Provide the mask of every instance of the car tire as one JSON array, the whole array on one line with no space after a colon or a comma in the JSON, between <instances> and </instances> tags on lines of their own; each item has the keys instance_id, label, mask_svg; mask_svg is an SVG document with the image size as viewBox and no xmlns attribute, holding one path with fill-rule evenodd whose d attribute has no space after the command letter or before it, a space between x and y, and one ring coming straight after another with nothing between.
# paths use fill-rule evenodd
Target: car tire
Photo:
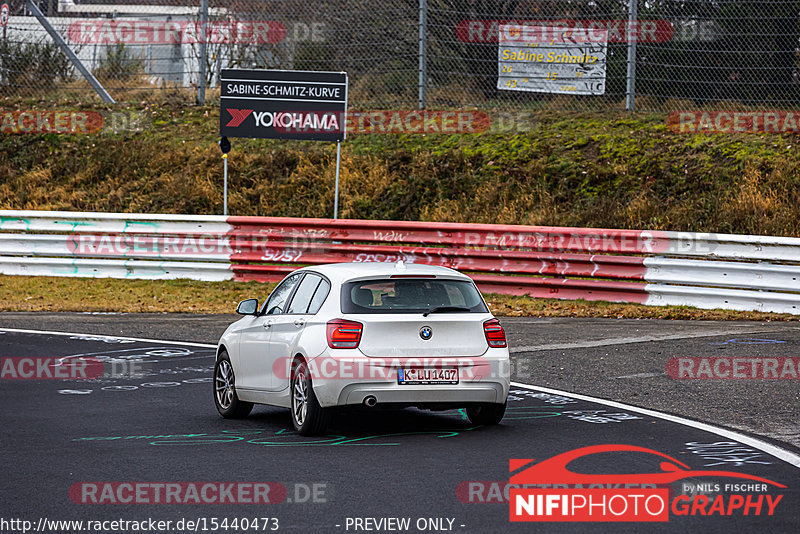
<instances>
[{"instance_id":1,"label":"car tire","mask_svg":"<svg viewBox=\"0 0 800 534\"><path fill-rule=\"evenodd\" d=\"M314 436L324 434L328 426L330 418L330 410L322 407L317 399L312 386L312 380L307 363L301 359L296 359L292 366L290 386L290 408L292 421L295 429L301 436Z\"/></svg>"},{"instance_id":2,"label":"car tire","mask_svg":"<svg viewBox=\"0 0 800 534\"><path fill-rule=\"evenodd\" d=\"M504 416L507 404L485 403L478 405L467 407L466 412L471 423L478 425L496 425L500 423Z\"/></svg>"},{"instance_id":3,"label":"car tire","mask_svg":"<svg viewBox=\"0 0 800 534\"><path fill-rule=\"evenodd\" d=\"M214 401L218 412L225 418L231 418L231 419L247 417L253 408L253 403L240 401L235 389L235 377L232 365L227 352L222 350L215 364L213 375Z\"/></svg>"}]
</instances>

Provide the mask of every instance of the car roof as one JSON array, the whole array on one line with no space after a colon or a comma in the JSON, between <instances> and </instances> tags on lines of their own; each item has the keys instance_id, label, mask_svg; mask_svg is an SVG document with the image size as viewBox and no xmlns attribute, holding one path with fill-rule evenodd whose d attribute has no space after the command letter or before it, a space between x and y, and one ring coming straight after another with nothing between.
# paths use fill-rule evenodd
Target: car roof
<instances>
[{"instance_id":1,"label":"car roof","mask_svg":"<svg viewBox=\"0 0 800 534\"><path fill-rule=\"evenodd\" d=\"M412 276L417 275L433 275L444 278L470 280L468 276L449 268L438 266L398 262L399 263L377 262L351 262L319 265L302 268L301 271L315 271L338 283L343 283L350 280L365 279L398 275Z\"/></svg>"}]
</instances>

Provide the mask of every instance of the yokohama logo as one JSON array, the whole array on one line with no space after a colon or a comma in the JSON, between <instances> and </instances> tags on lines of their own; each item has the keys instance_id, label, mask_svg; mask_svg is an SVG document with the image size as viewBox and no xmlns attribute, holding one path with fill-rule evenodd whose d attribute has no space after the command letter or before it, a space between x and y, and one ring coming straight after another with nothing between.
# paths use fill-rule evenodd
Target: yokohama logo
<instances>
[{"instance_id":1,"label":"yokohama logo","mask_svg":"<svg viewBox=\"0 0 800 534\"><path fill-rule=\"evenodd\" d=\"M226 108L228 112L232 117L230 121L226 124L226 127L239 127L242 123L253 111L252 109L236 109Z\"/></svg>"},{"instance_id":2,"label":"yokohama logo","mask_svg":"<svg viewBox=\"0 0 800 534\"><path fill-rule=\"evenodd\" d=\"M260 112L249 109L238 109L226 108L231 117L225 127L238 127L252 114L255 120L255 127L273 128L278 131L287 133L327 132L339 131L341 118L337 113L323 112Z\"/></svg>"}]
</instances>

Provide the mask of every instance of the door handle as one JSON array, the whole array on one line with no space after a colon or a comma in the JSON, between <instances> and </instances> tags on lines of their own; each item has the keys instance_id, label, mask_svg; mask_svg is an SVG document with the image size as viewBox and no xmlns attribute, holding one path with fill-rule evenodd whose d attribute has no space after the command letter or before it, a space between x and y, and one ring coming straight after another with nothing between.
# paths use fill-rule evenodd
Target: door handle
<instances>
[{"instance_id":1,"label":"door handle","mask_svg":"<svg viewBox=\"0 0 800 534\"><path fill-rule=\"evenodd\" d=\"M298 327L300 327L304 326L306 322L305 319L297 319L294 321L294 325Z\"/></svg>"},{"instance_id":2,"label":"door handle","mask_svg":"<svg viewBox=\"0 0 800 534\"><path fill-rule=\"evenodd\" d=\"M273 321L271 320L267 320L269 321L265 321L262 326L266 329L270 329L273 324Z\"/></svg>"}]
</instances>

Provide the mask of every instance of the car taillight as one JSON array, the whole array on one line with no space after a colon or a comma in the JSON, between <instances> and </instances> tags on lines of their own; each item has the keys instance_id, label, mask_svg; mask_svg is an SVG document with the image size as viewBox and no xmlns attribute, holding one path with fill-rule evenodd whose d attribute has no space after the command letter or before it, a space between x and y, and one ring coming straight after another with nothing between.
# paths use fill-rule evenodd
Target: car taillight
<instances>
[{"instance_id":1,"label":"car taillight","mask_svg":"<svg viewBox=\"0 0 800 534\"><path fill-rule=\"evenodd\" d=\"M498 319L492 319L483 323L485 335L487 342L490 347L497 348L506 347L507 343L504 330Z\"/></svg>"},{"instance_id":2,"label":"car taillight","mask_svg":"<svg viewBox=\"0 0 800 534\"><path fill-rule=\"evenodd\" d=\"M352 349L358 347L362 333L363 325L359 322L341 319L336 319L327 322L327 341L330 348Z\"/></svg>"}]
</instances>

